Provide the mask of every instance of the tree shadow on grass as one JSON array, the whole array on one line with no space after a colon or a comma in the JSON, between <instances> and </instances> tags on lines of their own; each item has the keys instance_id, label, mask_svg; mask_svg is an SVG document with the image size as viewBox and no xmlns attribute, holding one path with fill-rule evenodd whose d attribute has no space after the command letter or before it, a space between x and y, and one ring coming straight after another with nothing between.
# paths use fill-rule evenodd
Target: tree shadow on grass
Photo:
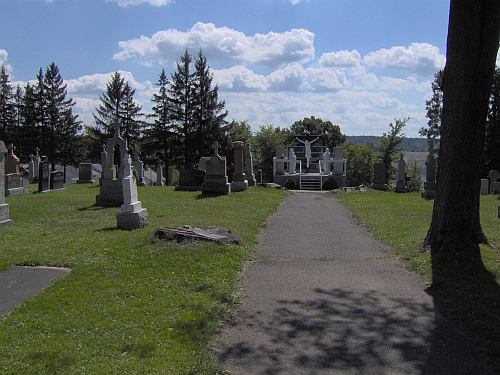
<instances>
[{"instance_id":1,"label":"tree shadow on grass","mask_svg":"<svg viewBox=\"0 0 500 375\"><path fill-rule=\"evenodd\" d=\"M241 320L235 323L238 337L223 348L219 354L219 361L224 366L246 369L241 373L256 374L393 374L452 375L461 374L493 374L477 356L477 352L443 319L435 316L433 307L404 298L392 298L376 291L362 293L334 289L330 290L316 289L314 298L309 300L282 300L270 316L266 314L242 315Z\"/></svg>"}]
</instances>

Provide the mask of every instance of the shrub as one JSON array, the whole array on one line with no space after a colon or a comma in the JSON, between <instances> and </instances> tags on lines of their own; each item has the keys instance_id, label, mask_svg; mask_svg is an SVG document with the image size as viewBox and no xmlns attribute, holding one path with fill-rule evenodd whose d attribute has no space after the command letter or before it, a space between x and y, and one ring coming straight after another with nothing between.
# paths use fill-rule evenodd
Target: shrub
<instances>
[{"instance_id":1,"label":"shrub","mask_svg":"<svg viewBox=\"0 0 500 375\"><path fill-rule=\"evenodd\" d=\"M338 187L337 183L334 178L329 178L325 180L324 181L322 185L322 190L330 190L337 189Z\"/></svg>"},{"instance_id":2,"label":"shrub","mask_svg":"<svg viewBox=\"0 0 500 375\"><path fill-rule=\"evenodd\" d=\"M284 188L285 187L288 189L292 190L296 188L296 183L294 179L290 178L289 179L288 178L284 184Z\"/></svg>"}]
</instances>

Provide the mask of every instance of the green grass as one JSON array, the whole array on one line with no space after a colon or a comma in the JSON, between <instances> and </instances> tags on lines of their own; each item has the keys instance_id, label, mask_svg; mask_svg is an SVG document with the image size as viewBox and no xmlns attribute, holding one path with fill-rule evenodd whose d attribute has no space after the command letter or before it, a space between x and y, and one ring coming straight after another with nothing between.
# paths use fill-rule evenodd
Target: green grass
<instances>
[{"instance_id":1,"label":"green grass","mask_svg":"<svg viewBox=\"0 0 500 375\"><path fill-rule=\"evenodd\" d=\"M95 185L66 185L66 191L6 198L14 225L0 230L0 271L14 265L45 265L70 267L72 272L0 319L0 374L216 374L220 372L216 365L209 345L218 329L232 317L234 303L238 303L238 279L244 260L250 258L263 222L274 212L286 193L278 190L254 189L219 197L201 198L197 192L174 192L172 188L140 187L139 197L149 216L149 226L133 231L116 230L116 214L120 209L93 207L99 188ZM218 225L228 228L243 241L241 246L224 247L211 243L195 243L184 246L154 239L153 232L156 227L175 227L184 225Z\"/></svg>"},{"instance_id":2,"label":"green grass","mask_svg":"<svg viewBox=\"0 0 500 375\"><path fill-rule=\"evenodd\" d=\"M464 261L458 258L453 262L448 262L443 270L447 276L448 282L436 289L431 290L436 305L440 312L466 336L473 340L482 350L496 370L500 373L500 280L500 229L500 221L497 217L500 202L495 195L481 196L480 218L483 231L494 247L480 246L481 255L484 265L489 272L484 271L481 267L474 268L468 260ZM355 218L369 229L379 241L391 247L394 254L404 260L409 269L420 274L425 282L430 284L432 276L431 257L428 251L422 251L421 246L431 223L433 201L423 200L418 193L400 194L371 190L366 193L343 193L338 195L342 203L351 209Z\"/></svg>"}]
</instances>

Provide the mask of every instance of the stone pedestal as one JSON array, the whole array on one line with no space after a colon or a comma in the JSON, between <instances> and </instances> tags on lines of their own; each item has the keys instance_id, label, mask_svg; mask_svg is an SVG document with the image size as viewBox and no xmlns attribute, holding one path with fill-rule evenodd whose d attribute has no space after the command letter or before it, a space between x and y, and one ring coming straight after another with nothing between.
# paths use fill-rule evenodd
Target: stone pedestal
<instances>
[{"instance_id":1,"label":"stone pedestal","mask_svg":"<svg viewBox=\"0 0 500 375\"><path fill-rule=\"evenodd\" d=\"M233 180L231 183L231 191L235 192L239 191L243 191L248 189L248 181L246 180L246 176L244 172L243 163L243 153L244 145L242 141L236 141L232 144L234 152L234 169Z\"/></svg>"},{"instance_id":2,"label":"stone pedestal","mask_svg":"<svg viewBox=\"0 0 500 375\"><path fill-rule=\"evenodd\" d=\"M227 173L226 168L226 158L218 155L218 148L220 147L216 141L213 146L214 150L214 155L207 161L206 166L206 174L204 178L204 182L202 186L202 193L207 194L214 194L221 195L230 193L231 187L228 181Z\"/></svg>"},{"instance_id":3,"label":"stone pedestal","mask_svg":"<svg viewBox=\"0 0 500 375\"><path fill-rule=\"evenodd\" d=\"M106 145L103 145L103 149L101 155L102 170L100 188L100 193L96 197L96 205L99 206L114 206L113 207L122 205L124 201L123 199L122 180L124 173L123 161L126 155L128 156L127 142L120 135L120 123L115 123L114 126L115 131L113 137L108 139ZM117 148L120 156L120 165L118 165L118 173L115 164L115 148Z\"/></svg>"},{"instance_id":4,"label":"stone pedestal","mask_svg":"<svg viewBox=\"0 0 500 375\"><path fill-rule=\"evenodd\" d=\"M387 191L388 190L388 186L385 181L385 164L381 162L377 162L375 163L374 164L374 174L373 183L371 184L371 188L377 190Z\"/></svg>"},{"instance_id":5,"label":"stone pedestal","mask_svg":"<svg viewBox=\"0 0 500 375\"><path fill-rule=\"evenodd\" d=\"M248 182L248 186L256 186L256 182L254 173L253 172L253 157L250 148L250 144L247 143L245 153L245 170L246 178Z\"/></svg>"},{"instance_id":6,"label":"stone pedestal","mask_svg":"<svg viewBox=\"0 0 500 375\"><path fill-rule=\"evenodd\" d=\"M162 186L164 185L163 180L163 176L162 161L159 159L158 158L156 172L157 173L157 177L156 186Z\"/></svg>"},{"instance_id":7,"label":"stone pedestal","mask_svg":"<svg viewBox=\"0 0 500 375\"><path fill-rule=\"evenodd\" d=\"M131 230L141 228L147 226L148 222L148 217L147 210L143 208L140 201L138 200L137 189L135 178L132 173L130 156L126 155L123 161L124 169L124 175L122 181L122 190L124 202L121 206L121 212L116 214L117 222L117 227L120 229Z\"/></svg>"}]
</instances>

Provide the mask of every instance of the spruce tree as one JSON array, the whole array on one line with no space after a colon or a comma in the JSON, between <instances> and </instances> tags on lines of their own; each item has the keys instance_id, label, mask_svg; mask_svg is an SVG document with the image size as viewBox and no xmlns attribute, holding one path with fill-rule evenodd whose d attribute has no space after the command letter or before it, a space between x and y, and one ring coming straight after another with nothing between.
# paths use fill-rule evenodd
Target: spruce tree
<instances>
[{"instance_id":1,"label":"spruce tree","mask_svg":"<svg viewBox=\"0 0 500 375\"><path fill-rule=\"evenodd\" d=\"M171 112L170 114L173 128L176 133L180 135L180 139L183 144L183 164L186 169L193 167L197 161L196 156L195 131L193 117L193 111L195 103L195 91L194 80L195 74L190 72L190 66L192 61L191 57L186 49L184 54L180 57L180 63L176 63L176 72L171 75L172 80L168 91L171 107Z\"/></svg>"},{"instance_id":2,"label":"spruce tree","mask_svg":"<svg viewBox=\"0 0 500 375\"><path fill-rule=\"evenodd\" d=\"M22 88L17 84L13 99L14 107L14 125L15 127L14 142L17 146L17 155L23 162L28 160L29 153L25 146L23 134L23 98L24 92Z\"/></svg>"},{"instance_id":3,"label":"spruce tree","mask_svg":"<svg viewBox=\"0 0 500 375\"><path fill-rule=\"evenodd\" d=\"M37 102L36 87L26 83L22 100L22 105L20 109L22 118L22 125L23 149L28 154L34 154L37 147L40 148L42 144L39 144L39 134L37 108Z\"/></svg>"},{"instance_id":4,"label":"spruce tree","mask_svg":"<svg viewBox=\"0 0 500 375\"><path fill-rule=\"evenodd\" d=\"M13 88L4 65L2 65L0 72L0 139L8 144L15 141L13 138L15 126L15 118L14 95Z\"/></svg>"},{"instance_id":5,"label":"spruce tree","mask_svg":"<svg viewBox=\"0 0 500 375\"><path fill-rule=\"evenodd\" d=\"M201 50L200 50L195 61L194 86L195 90L194 99L193 118L195 130L194 134L196 149L192 150L198 159L202 156L210 155L212 150L212 146L215 140L224 145L227 136L224 135L224 126L226 123L225 119L228 113L225 109L225 101L218 101L218 86L212 87L213 74L210 73L207 61Z\"/></svg>"}]
</instances>

